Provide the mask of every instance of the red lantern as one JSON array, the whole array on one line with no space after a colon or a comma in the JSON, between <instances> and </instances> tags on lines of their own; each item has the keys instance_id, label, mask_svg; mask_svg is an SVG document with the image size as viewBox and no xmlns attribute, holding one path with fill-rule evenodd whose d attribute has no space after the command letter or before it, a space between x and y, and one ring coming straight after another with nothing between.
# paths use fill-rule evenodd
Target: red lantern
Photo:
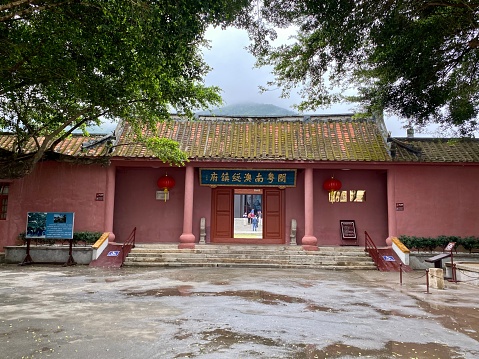
<instances>
[{"instance_id":1,"label":"red lantern","mask_svg":"<svg viewBox=\"0 0 479 359\"><path fill-rule=\"evenodd\" d=\"M175 185L175 180L171 177L167 176L167 174L165 174L165 175L159 178L157 182L157 186L164 191L165 197L165 203L167 199L167 195L168 191L172 189Z\"/></svg>"},{"instance_id":2,"label":"red lantern","mask_svg":"<svg viewBox=\"0 0 479 359\"><path fill-rule=\"evenodd\" d=\"M326 180L323 184L323 188L330 193L334 191L338 191L341 189L342 185L341 181L338 180L334 178L334 176L333 175L330 179Z\"/></svg>"}]
</instances>

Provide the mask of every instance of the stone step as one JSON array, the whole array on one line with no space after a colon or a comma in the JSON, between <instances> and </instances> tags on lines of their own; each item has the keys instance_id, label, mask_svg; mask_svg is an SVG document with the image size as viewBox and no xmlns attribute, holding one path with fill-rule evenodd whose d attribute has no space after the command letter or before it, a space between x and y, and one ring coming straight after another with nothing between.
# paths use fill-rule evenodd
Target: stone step
<instances>
[{"instance_id":1,"label":"stone step","mask_svg":"<svg viewBox=\"0 0 479 359\"><path fill-rule=\"evenodd\" d=\"M265 268L300 269L317 269L340 270L376 270L376 266L372 265L365 266L363 265L336 265L332 264L324 265L315 265L311 264L305 265L274 263L238 263L234 262L230 263L221 263L216 262L198 263L193 262L183 263L165 262L167 263L155 262L131 262L127 261L123 264L126 266L149 267L209 267L242 268Z\"/></svg>"},{"instance_id":2,"label":"stone step","mask_svg":"<svg viewBox=\"0 0 479 359\"><path fill-rule=\"evenodd\" d=\"M251 246L241 245L196 245L194 249L178 249L176 244L159 244L149 245L139 244L133 249L126 259L124 266L196 267L246 267L269 268L317 268L340 269L377 269L370 258L361 247L320 247L318 251L305 251L299 246L263 246L255 245Z\"/></svg>"},{"instance_id":3,"label":"stone step","mask_svg":"<svg viewBox=\"0 0 479 359\"><path fill-rule=\"evenodd\" d=\"M178 249L178 243L172 244L136 244L135 250L146 250L179 251L206 251L204 250L213 251L257 251L259 250L264 251L272 251L276 252L281 251L299 251L304 252L301 246L293 245L227 245L229 244L221 245L216 245L212 244L202 245L196 244L194 249ZM334 252L338 251L355 253L360 252L364 252L364 247L354 246L320 246L317 251L313 251L310 253L323 252Z\"/></svg>"},{"instance_id":4,"label":"stone step","mask_svg":"<svg viewBox=\"0 0 479 359\"><path fill-rule=\"evenodd\" d=\"M332 247L322 247L317 251L304 251L303 249L296 246L288 247L278 247L274 248L264 247L259 247L249 248L245 246L238 247L230 246L226 247L216 246L208 246L192 249L179 249L177 247L153 247L137 246L132 251L136 253L171 253L175 254L194 253L234 253L250 255L258 253L264 253L268 254L272 253L276 254L281 253L289 254L316 255L345 255L343 256L352 255L350 256L366 255L362 248L349 249L342 247L330 248Z\"/></svg>"},{"instance_id":5,"label":"stone step","mask_svg":"<svg viewBox=\"0 0 479 359\"><path fill-rule=\"evenodd\" d=\"M128 258L132 260L138 260L150 258L157 258L165 261L172 260L189 260L193 259L198 260L211 260L230 259L234 258L239 260L243 259L254 260L280 260L294 262L307 262L330 261L343 261L341 262L351 261L370 262L371 258L365 255L357 256L348 256L334 255L323 256L319 255L315 256L298 254L296 255L264 254L266 253L247 255L243 254L227 253L180 253L176 254L170 253L139 253L133 252L129 254Z\"/></svg>"},{"instance_id":6,"label":"stone step","mask_svg":"<svg viewBox=\"0 0 479 359\"><path fill-rule=\"evenodd\" d=\"M233 261L244 262L271 262L294 263L352 263L350 262L359 263L364 263L368 264L372 261L368 258L333 258L329 257L305 258L289 258L287 257L259 258L237 257L224 255L226 256L210 257L201 257L197 256L185 257L172 257L150 256L128 256L127 260L135 262L146 262L150 261L155 262L187 262L191 261L204 262L212 261L221 262L229 262Z\"/></svg>"}]
</instances>

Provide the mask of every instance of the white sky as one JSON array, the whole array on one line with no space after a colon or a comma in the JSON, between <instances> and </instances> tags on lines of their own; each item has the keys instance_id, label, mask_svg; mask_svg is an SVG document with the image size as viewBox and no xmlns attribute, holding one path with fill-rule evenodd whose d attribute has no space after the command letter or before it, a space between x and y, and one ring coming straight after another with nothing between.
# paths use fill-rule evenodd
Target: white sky
<instances>
[{"instance_id":1,"label":"white sky","mask_svg":"<svg viewBox=\"0 0 479 359\"><path fill-rule=\"evenodd\" d=\"M237 103L252 102L270 104L293 110L292 105L299 103L301 99L298 94L292 93L290 97L286 99L280 97L281 93L279 89L263 93L259 92L259 86L266 86L267 81L274 79L269 68L254 68L255 58L244 48L250 43L246 31L233 28L223 30L219 28L210 28L206 34L206 38L210 41L211 49L205 49L203 54L206 62L213 70L205 77L205 84L209 86L219 86L222 90L221 94L226 105L231 105ZM387 130L391 132L393 137L406 137L406 131L403 127L403 123L397 117L384 115ZM316 110L314 114L341 114L354 112L354 104L335 104L328 108ZM294 32L286 30L282 30L277 41L285 43ZM420 133L416 132L416 137L438 137L430 127L427 132ZM101 126L100 132L112 132L116 125L106 123ZM98 132L97 127L90 129L93 133Z\"/></svg>"},{"instance_id":2,"label":"white sky","mask_svg":"<svg viewBox=\"0 0 479 359\"><path fill-rule=\"evenodd\" d=\"M207 76L205 80L207 86L218 86L223 90L222 95L225 105L246 102L266 103L293 110L291 106L300 102L299 94L293 94L287 99L280 98L281 93L279 89L263 93L259 93L259 86L266 86L266 81L274 79L268 68L254 68L255 58L244 48L250 43L246 31L230 28L224 30L218 29L208 29L205 37L210 41L211 49L204 51L204 57L207 64L214 69ZM402 128L403 124L397 118L385 116L386 125L393 137L406 137L406 130ZM354 112L354 104L337 104L328 108L315 111L316 114L341 114ZM289 33L283 30L278 39L280 41L287 41ZM420 134L421 138L427 134Z\"/></svg>"}]
</instances>

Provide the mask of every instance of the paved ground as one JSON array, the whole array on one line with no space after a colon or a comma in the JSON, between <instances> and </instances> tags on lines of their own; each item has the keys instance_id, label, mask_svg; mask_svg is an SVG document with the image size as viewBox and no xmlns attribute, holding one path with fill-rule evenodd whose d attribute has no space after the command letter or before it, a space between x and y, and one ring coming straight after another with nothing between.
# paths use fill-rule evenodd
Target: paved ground
<instances>
[{"instance_id":1,"label":"paved ground","mask_svg":"<svg viewBox=\"0 0 479 359\"><path fill-rule=\"evenodd\" d=\"M370 271L264 270L218 268L148 269L128 268L110 271L81 267L0 265L0 358L208 358L446 358L479 358L479 287L461 283L448 283L445 290L430 289L426 294L425 272L419 271L404 274L403 285L399 286L399 274Z\"/></svg>"}]
</instances>

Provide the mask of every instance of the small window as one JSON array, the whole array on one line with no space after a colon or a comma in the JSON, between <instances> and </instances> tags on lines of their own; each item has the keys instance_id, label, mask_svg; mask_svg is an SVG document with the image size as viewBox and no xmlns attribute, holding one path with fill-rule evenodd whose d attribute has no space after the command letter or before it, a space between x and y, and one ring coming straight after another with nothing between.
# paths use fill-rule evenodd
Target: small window
<instances>
[{"instance_id":1,"label":"small window","mask_svg":"<svg viewBox=\"0 0 479 359\"><path fill-rule=\"evenodd\" d=\"M7 216L8 197L9 189L9 185L4 183L0 183L0 220L6 220Z\"/></svg>"}]
</instances>

